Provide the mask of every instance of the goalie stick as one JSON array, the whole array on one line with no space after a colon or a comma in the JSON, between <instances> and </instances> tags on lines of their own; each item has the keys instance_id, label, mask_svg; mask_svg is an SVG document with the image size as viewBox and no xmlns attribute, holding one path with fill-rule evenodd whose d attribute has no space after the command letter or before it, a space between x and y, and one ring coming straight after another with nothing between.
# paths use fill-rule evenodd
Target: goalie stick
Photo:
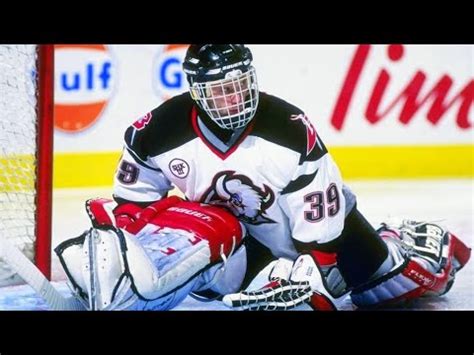
<instances>
[{"instance_id":1,"label":"goalie stick","mask_svg":"<svg viewBox=\"0 0 474 355\"><path fill-rule=\"evenodd\" d=\"M85 308L78 300L73 297L65 297L60 293L53 286L32 262L13 244L0 233L0 257L28 284L43 298L52 310L85 310Z\"/></svg>"}]
</instances>

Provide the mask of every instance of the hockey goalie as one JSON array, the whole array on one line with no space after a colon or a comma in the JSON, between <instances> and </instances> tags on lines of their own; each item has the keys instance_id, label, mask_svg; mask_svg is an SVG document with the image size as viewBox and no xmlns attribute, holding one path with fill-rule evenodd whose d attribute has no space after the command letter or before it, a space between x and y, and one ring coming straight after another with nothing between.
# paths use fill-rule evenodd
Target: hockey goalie
<instances>
[{"instance_id":1,"label":"hockey goalie","mask_svg":"<svg viewBox=\"0 0 474 355\"><path fill-rule=\"evenodd\" d=\"M341 308L348 299L358 308L380 307L448 292L457 273L470 259L470 249L451 233L435 223L406 221L374 228L359 209L357 197L343 181L341 172L312 121L304 110L279 97L260 91L251 50L243 44L192 44L187 51L182 65L189 85L189 91L170 98L139 118L125 130L122 155L114 176L113 201L93 200L88 204L94 227L79 238L61 245L58 252L74 289L89 309L172 309L190 292L213 294L234 310L281 310L310 305L317 310ZM270 270L267 279L261 286L249 281L262 269ZM166 197L175 186L190 202Z\"/></svg>"},{"instance_id":2,"label":"hockey goalie","mask_svg":"<svg viewBox=\"0 0 474 355\"><path fill-rule=\"evenodd\" d=\"M338 267L336 254L315 250L305 250L294 260L283 258L273 260L268 266L268 282L251 291L243 290L245 274L249 271L246 247L243 242L247 230L231 213L220 207L185 201L175 196L151 204L144 209L132 203L117 205L113 200L95 199L85 202L93 226L80 236L63 242L55 250L65 271L74 294L87 310L168 310L174 308L191 293L197 294L208 291L222 299L225 305L236 310L285 310L304 305L309 309L328 310L379 307L411 300L423 296L444 294L451 288L456 273L470 258L470 251L457 237L434 224L404 221L396 227L384 224L378 231L389 251L390 258L369 281L356 287L349 287Z\"/></svg>"},{"instance_id":3,"label":"hockey goalie","mask_svg":"<svg viewBox=\"0 0 474 355\"><path fill-rule=\"evenodd\" d=\"M114 201L105 199L88 200L85 206L94 226L78 237L64 241L55 248L74 294L88 310L168 310L173 308L192 292L211 290L219 295L238 291L245 271L246 256L242 242L245 235L245 228L233 215L221 208L182 200L175 196L154 203L143 209L134 204L117 205Z\"/></svg>"}]
</instances>

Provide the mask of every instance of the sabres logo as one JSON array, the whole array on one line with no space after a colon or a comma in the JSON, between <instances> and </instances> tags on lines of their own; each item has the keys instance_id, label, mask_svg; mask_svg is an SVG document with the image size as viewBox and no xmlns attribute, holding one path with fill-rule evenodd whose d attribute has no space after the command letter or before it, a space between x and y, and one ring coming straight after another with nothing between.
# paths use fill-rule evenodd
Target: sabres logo
<instances>
[{"instance_id":1,"label":"sabres logo","mask_svg":"<svg viewBox=\"0 0 474 355\"><path fill-rule=\"evenodd\" d=\"M217 174L214 178L211 187L207 189L200 202L222 206L230 210L238 218L243 222L248 224L257 225L265 223L277 223L266 215L266 210L272 205L275 200L274 192L268 186L264 184L262 189L253 184L252 180L246 176L237 174L233 171L224 171Z\"/></svg>"}]
</instances>

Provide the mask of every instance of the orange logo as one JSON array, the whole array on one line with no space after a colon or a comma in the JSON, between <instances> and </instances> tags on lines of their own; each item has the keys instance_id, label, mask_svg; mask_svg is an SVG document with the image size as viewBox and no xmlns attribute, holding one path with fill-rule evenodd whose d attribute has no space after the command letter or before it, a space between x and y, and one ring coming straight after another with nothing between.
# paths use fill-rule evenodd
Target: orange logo
<instances>
[{"instance_id":1,"label":"orange logo","mask_svg":"<svg viewBox=\"0 0 474 355\"><path fill-rule=\"evenodd\" d=\"M114 69L114 64L107 46L100 45L55 45L55 90L54 123L56 129L70 133L77 133L90 127L98 120L112 95L115 80Z\"/></svg>"}]
</instances>

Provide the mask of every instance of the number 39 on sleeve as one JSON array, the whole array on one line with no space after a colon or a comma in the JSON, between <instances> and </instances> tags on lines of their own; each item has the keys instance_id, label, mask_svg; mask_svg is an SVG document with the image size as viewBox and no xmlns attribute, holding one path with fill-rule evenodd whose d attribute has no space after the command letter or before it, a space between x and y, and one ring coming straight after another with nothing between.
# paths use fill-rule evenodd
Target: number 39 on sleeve
<instances>
[{"instance_id":1,"label":"number 39 on sleeve","mask_svg":"<svg viewBox=\"0 0 474 355\"><path fill-rule=\"evenodd\" d=\"M304 196L305 203L310 203L310 210L305 210L304 213L305 220L312 223L316 223L322 221L326 216L331 217L335 216L339 212L340 208L340 196L336 186L333 182L325 191L318 191L310 193Z\"/></svg>"}]
</instances>

